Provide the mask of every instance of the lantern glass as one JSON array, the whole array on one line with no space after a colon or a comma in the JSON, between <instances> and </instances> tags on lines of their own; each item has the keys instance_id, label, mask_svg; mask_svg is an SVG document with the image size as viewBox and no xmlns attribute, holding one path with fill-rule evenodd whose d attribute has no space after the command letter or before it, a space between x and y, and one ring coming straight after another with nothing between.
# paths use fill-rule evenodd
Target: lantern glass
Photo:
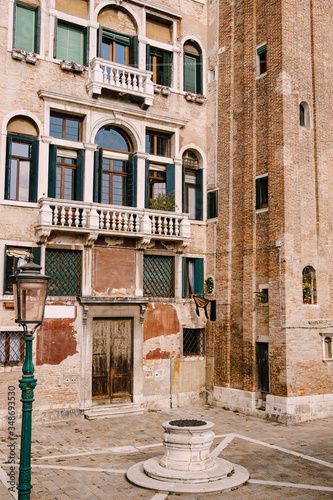
<instances>
[{"instance_id":1,"label":"lantern glass","mask_svg":"<svg viewBox=\"0 0 333 500\"><path fill-rule=\"evenodd\" d=\"M20 318L22 322L38 323L43 321L44 309L47 287L47 282L27 282L23 281L19 282L20 292Z\"/></svg>"}]
</instances>

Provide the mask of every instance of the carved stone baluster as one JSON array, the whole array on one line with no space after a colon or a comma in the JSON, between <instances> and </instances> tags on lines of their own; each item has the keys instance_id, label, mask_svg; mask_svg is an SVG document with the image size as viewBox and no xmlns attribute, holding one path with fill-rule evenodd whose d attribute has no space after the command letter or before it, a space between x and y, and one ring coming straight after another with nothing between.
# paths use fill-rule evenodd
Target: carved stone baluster
<instances>
[{"instance_id":1,"label":"carved stone baluster","mask_svg":"<svg viewBox=\"0 0 333 500\"><path fill-rule=\"evenodd\" d=\"M151 234L156 234L156 216L151 216Z\"/></svg>"},{"instance_id":2,"label":"carved stone baluster","mask_svg":"<svg viewBox=\"0 0 333 500\"><path fill-rule=\"evenodd\" d=\"M66 221L65 212L65 208L63 205L61 208L60 216L60 220L61 226L64 226Z\"/></svg>"},{"instance_id":3,"label":"carved stone baluster","mask_svg":"<svg viewBox=\"0 0 333 500\"><path fill-rule=\"evenodd\" d=\"M175 220L175 235L178 236L179 234L179 220L177 217Z\"/></svg>"},{"instance_id":4,"label":"carved stone baluster","mask_svg":"<svg viewBox=\"0 0 333 500\"><path fill-rule=\"evenodd\" d=\"M125 88L126 88L126 76L125 72L122 72L121 75L121 86Z\"/></svg>"},{"instance_id":5,"label":"carved stone baluster","mask_svg":"<svg viewBox=\"0 0 333 500\"><path fill-rule=\"evenodd\" d=\"M128 89L132 89L133 88L132 81L132 76L129 72L127 75L127 87Z\"/></svg>"},{"instance_id":6,"label":"carved stone baluster","mask_svg":"<svg viewBox=\"0 0 333 500\"><path fill-rule=\"evenodd\" d=\"M104 213L101 211L99 214L99 227L100 229L104 229Z\"/></svg>"},{"instance_id":7,"label":"carved stone baluster","mask_svg":"<svg viewBox=\"0 0 333 500\"><path fill-rule=\"evenodd\" d=\"M132 87L133 85L133 90L136 91L138 90L138 77L137 75L133 75L133 80Z\"/></svg>"},{"instance_id":8,"label":"carved stone baluster","mask_svg":"<svg viewBox=\"0 0 333 500\"><path fill-rule=\"evenodd\" d=\"M107 211L105 217L105 222L106 220L105 226L108 231L110 227L110 211Z\"/></svg>"},{"instance_id":9,"label":"carved stone baluster","mask_svg":"<svg viewBox=\"0 0 333 500\"><path fill-rule=\"evenodd\" d=\"M110 68L109 79L109 81L110 85L114 85L115 83L115 78L114 74L115 70L112 68Z\"/></svg>"},{"instance_id":10,"label":"carved stone baluster","mask_svg":"<svg viewBox=\"0 0 333 500\"><path fill-rule=\"evenodd\" d=\"M87 221L87 210L85 208L82 210L81 221L81 225L82 227L86 227Z\"/></svg>"},{"instance_id":11,"label":"carved stone baluster","mask_svg":"<svg viewBox=\"0 0 333 500\"><path fill-rule=\"evenodd\" d=\"M117 219L116 214L114 211L112 214L112 230L115 231L117 227Z\"/></svg>"},{"instance_id":12,"label":"carved stone baluster","mask_svg":"<svg viewBox=\"0 0 333 500\"><path fill-rule=\"evenodd\" d=\"M140 214L136 214L135 221L135 232L139 232L140 230L141 216L138 215Z\"/></svg>"},{"instance_id":13,"label":"carved stone baluster","mask_svg":"<svg viewBox=\"0 0 333 500\"><path fill-rule=\"evenodd\" d=\"M119 70L115 69L115 85L118 86L120 85L120 79Z\"/></svg>"},{"instance_id":14,"label":"carved stone baluster","mask_svg":"<svg viewBox=\"0 0 333 500\"><path fill-rule=\"evenodd\" d=\"M134 228L134 218L133 214L130 214L129 221L129 231L132 232L133 232Z\"/></svg>"},{"instance_id":15,"label":"carved stone baluster","mask_svg":"<svg viewBox=\"0 0 333 500\"><path fill-rule=\"evenodd\" d=\"M58 225L59 219L58 220L59 206L57 205L54 206L53 219L53 225Z\"/></svg>"},{"instance_id":16,"label":"carved stone baluster","mask_svg":"<svg viewBox=\"0 0 333 500\"><path fill-rule=\"evenodd\" d=\"M80 213L79 208L76 208L75 213L74 223L75 227L79 227L80 221Z\"/></svg>"},{"instance_id":17,"label":"carved stone baluster","mask_svg":"<svg viewBox=\"0 0 333 500\"><path fill-rule=\"evenodd\" d=\"M123 216L123 229L126 233L128 230L129 225L128 223L128 219L129 217L127 213L124 213Z\"/></svg>"},{"instance_id":18,"label":"carved stone baluster","mask_svg":"<svg viewBox=\"0 0 333 500\"><path fill-rule=\"evenodd\" d=\"M158 217L158 234L160 234L161 236L162 232L162 218L160 217Z\"/></svg>"}]
</instances>

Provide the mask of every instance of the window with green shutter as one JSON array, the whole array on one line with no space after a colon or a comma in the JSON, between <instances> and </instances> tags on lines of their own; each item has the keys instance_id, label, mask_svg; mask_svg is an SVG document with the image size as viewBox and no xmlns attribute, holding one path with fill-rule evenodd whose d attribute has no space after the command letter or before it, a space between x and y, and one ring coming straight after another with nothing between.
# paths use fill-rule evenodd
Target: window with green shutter
<instances>
[{"instance_id":1,"label":"window with green shutter","mask_svg":"<svg viewBox=\"0 0 333 500\"><path fill-rule=\"evenodd\" d=\"M147 70L153 72L153 83L160 85L167 86L171 86L171 53L154 48L147 44Z\"/></svg>"},{"instance_id":2,"label":"window with green shutter","mask_svg":"<svg viewBox=\"0 0 333 500\"><path fill-rule=\"evenodd\" d=\"M202 56L200 47L196 43L192 42L187 42L184 46L184 57L183 80L183 91L190 92L196 94L202 94L203 91L202 86Z\"/></svg>"},{"instance_id":3,"label":"window with green shutter","mask_svg":"<svg viewBox=\"0 0 333 500\"><path fill-rule=\"evenodd\" d=\"M209 192L207 194L207 219L217 218L218 214L218 192L216 189L215 191Z\"/></svg>"},{"instance_id":4,"label":"window with green shutter","mask_svg":"<svg viewBox=\"0 0 333 500\"><path fill-rule=\"evenodd\" d=\"M182 283L182 294L183 298L190 297L193 295L203 296L204 292L204 266L202 258L189 258L183 257L182 262L182 272L183 276Z\"/></svg>"},{"instance_id":5,"label":"window with green shutter","mask_svg":"<svg viewBox=\"0 0 333 500\"><path fill-rule=\"evenodd\" d=\"M32 202L37 202L38 174L38 160L39 144L37 139L27 136L8 134L7 137L6 160L5 183L5 199Z\"/></svg>"},{"instance_id":6,"label":"window with green shutter","mask_svg":"<svg viewBox=\"0 0 333 500\"><path fill-rule=\"evenodd\" d=\"M78 64L86 64L86 29L82 27L65 23L58 20L57 26L56 47L56 58L61 60L72 61Z\"/></svg>"},{"instance_id":7,"label":"window with green shutter","mask_svg":"<svg viewBox=\"0 0 333 500\"><path fill-rule=\"evenodd\" d=\"M31 252L34 257L34 263L40 265L41 247L27 247L9 246L5 245L5 261L4 284L4 294L8 294L12 295L13 291L13 284L10 278L18 269L22 265L28 262L28 257Z\"/></svg>"},{"instance_id":8,"label":"window with green shutter","mask_svg":"<svg viewBox=\"0 0 333 500\"><path fill-rule=\"evenodd\" d=\"M38 31L39 17L39 7L35 8L22 3L17 3L15 11L15 19L14 40L13 44L15 48L34 53L38 53L38 39L39 35Z\"/></svg>"}]
</instances>

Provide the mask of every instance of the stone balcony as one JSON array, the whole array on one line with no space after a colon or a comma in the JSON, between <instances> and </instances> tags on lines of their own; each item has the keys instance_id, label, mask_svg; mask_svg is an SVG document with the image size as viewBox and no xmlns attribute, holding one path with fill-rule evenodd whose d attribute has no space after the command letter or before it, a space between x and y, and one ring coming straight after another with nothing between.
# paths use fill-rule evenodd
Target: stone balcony
<instances>
[{"instance_id":1,"label":"stone balcony","mask_svg":"<svg viewBox=\"0 0 333 500\"><path fill-rule=\"evenodd\" d=\"M151 240L163 240L174 244L174 248L181 250L188 246L191 236L191 227L187 214L109 205L45 198L40 198L39 203L39 209L36 228L37 240L44 243L52 232L72 233L85 235L87 244L96 240L98 235L137 238L137 248L144 248L150 244Z\"/></svg>"},{"instance_id":2,"label":"stone balcony","mask_svg":"<svg viewBox=\"0 0 333 500\"><path fill-rule=\"evenodd\" d=\"M154 97L154 86L151 79L152 73L145 70L141 70L136 68L115 63L97 57L91 60L89 67L87 90L90 96L102 94L102 90L111 91L120 95L131 95L135 100L143 102L146 107L152 105Z\"/></svg>"}]
</instances>

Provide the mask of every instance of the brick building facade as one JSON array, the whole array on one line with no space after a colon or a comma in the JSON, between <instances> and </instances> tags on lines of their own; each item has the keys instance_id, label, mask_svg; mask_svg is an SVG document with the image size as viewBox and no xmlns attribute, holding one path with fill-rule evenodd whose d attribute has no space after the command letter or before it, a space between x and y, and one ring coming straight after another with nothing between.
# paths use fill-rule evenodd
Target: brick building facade
<instances>
[{"instance_id":1,"label":"brick building facade","mask_svg":"<svg viewBox=\"0 0 333 500\"><path fill-rule=\"evenodd\" d=\"M282 1L131 0L127 1L0 0L3 24L0 29L2 72L0 86L2 92L0 162L0 282L5 283L0 299L0 394L19 379L23 354L19 327L15 326L12 294L8 277L30 252L52 278L42 327L38 330L34 353L37 379L35 418L57 419L82 413L91 418L110 412L140 411L144 408L208 401L286 421L320 417L332 412L332 328L330 293L330 172L329 109L330 96L329 23L323 13L332 11L328 0ZM212 322L196 309L192 294L217 300L217 322ZM1 398L0 416L5 426L5 398ZM205 283L208 277L214 285L212 292Z\"/></svg>"}]
</instances>

